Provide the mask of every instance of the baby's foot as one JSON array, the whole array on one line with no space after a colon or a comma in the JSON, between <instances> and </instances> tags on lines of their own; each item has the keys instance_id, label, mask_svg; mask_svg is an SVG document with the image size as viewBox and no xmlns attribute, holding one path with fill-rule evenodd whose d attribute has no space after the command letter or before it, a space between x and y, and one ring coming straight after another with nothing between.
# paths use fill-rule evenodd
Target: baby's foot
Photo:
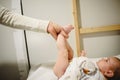
<instances>
[{"instance_id":1,"label":"baby's foot","mask_svg":"<svg viewBox=\"0 0 120 80\"><path fill-rule=\"evenodd\" d=\"M64 29L67 34L69 34L72 30L73 29L75 28L71 25L66 25L68 26L64 26Z\"/></svg>"},{"instance_id":2,"label":"baby's foot","mask_svg":"<svg viewBox=\"0 0 120 80\"><path fill-rule=\"evenodd\" d=\"M70 33L72 29L73 29L75 28L71 25L68 25L63 27L63 31L60 32L61 36L62 35L66 38L70 37L69 36L68 34ZM66 35L67 36L65 36L65 35Z\"/></svg>"}]
</instances>

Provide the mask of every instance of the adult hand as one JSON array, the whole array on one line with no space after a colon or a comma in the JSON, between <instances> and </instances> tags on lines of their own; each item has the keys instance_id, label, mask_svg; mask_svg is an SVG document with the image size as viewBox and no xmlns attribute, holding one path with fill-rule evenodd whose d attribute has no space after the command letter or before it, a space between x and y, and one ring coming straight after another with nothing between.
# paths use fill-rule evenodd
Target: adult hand
<instances>
[{"instance_id":1,"label":"adult hand","mask_svg":"<svg viewBox=\"0 0 120 80\"><path fill-rule=\"evenodd\" d=\"M57 38L59 33L60 34L62 31L62 35L66 38L68 38L68 34L65 32L64 28L57 24L50 21L48 27L47 32L51 34L56 41Z\"/></svg>"}]
</instances>

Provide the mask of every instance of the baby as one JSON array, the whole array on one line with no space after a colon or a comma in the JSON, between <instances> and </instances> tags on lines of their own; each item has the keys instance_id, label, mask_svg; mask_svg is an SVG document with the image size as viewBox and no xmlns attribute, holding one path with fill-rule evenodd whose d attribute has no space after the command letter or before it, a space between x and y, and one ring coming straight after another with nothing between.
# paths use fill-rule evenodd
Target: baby
<instances>
[{"instance_id":1,"label":"baby","mask_svg":"<svg viewBox=\"0 0 120 80\"><path fill-rule=\"evenodd\" d=\"M69 61L72 57L70 56L74 54L73 53L72 49L65 38L60 34L57 39L58 55L58 57L55 65L53 69L55 74L59 79L60 80L119 80L120 78L120 60L118 58L114 57L103 58L99 60L96 62L91 59L90 59L86 57L85 58L85 53L83 50L80 57L73 58L73 60L71 62ZM68 63L70 62L70 64Z\"/></svg>"}]
</instances>

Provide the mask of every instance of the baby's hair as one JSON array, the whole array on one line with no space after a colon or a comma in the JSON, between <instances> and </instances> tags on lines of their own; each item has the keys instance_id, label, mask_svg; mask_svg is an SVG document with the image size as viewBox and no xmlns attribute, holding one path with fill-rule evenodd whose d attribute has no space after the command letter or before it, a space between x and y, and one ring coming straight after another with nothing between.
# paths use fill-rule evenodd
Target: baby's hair
<instances>
[{"instance_id":1,"label":"baby's hair","mask_svg":"<svg viewBox=\"0 0 120 80\"><path fill-rule=\"evenodd\" d=\"M118 62L119 66L117 68L114 73L114 76L106 79L111 80L120 80L120 59L116 57L114 57Z\"/></svg>"}]
</instances>

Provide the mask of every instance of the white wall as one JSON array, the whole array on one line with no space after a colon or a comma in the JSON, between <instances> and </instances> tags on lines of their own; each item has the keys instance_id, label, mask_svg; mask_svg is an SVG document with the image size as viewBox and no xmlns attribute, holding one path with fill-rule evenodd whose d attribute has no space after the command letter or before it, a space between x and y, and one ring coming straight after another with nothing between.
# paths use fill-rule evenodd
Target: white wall
<instances>
[{"instance_id":1,"label":"white wall","mask_svg":"<svg viewBox=\"0 0 120 80\"><path fill-rule=\"evenodd\" d=\"M17 62L16 53L14 43L13 30L6 28L5 29L3 25L0 25L0 80L19 80L19 74Z\"/></svg>"},{"instance_id":2,"label":"white wall","mask_svg":"<svg viewBox=\"0 0 120 80\"><path fill-rule=\"evenodd\" d=\"M26 80L28 67L27 64L26 52L25 43L23 30L19 30L8 27L9 26L0 25L0 80ZM18 0L0 0L0 5L1 5L17 13L21 13L20 5L20 1Z\"/></svg>"},{"instance_id":3,"label":"white wall","mask_svg":"<svg viewBox=\"0 0 120 80\"><path fill-rule=\"evenodd\" d=\"M10 28L6 27L2 25L0 25L0 80L20 80L17 62L16 53L14 41L14 35L13 37L14 30ZM0 4L4 6L9 8L10 10L11 8L12 3L10 2L13 0L0 0Z\"/></svg>"},{"instance_id":4,"label":"white wall","mask_svg":"<svg viewBox=\"0 0 120 80\"><path fill-rule=\"evenodd\" d=\"M82 22L81 26L84 27L96 27L109 25L113 25L120 24L120 0L80 0L81 16L81 22ZM87 52L89 57L95 57L106 56L110 56L118 54L120 54L120 31L116 31L114 32L107 32L97 33L85 35L82 36L83 46L83 47Z\"/></svg>"}]
</instances>

